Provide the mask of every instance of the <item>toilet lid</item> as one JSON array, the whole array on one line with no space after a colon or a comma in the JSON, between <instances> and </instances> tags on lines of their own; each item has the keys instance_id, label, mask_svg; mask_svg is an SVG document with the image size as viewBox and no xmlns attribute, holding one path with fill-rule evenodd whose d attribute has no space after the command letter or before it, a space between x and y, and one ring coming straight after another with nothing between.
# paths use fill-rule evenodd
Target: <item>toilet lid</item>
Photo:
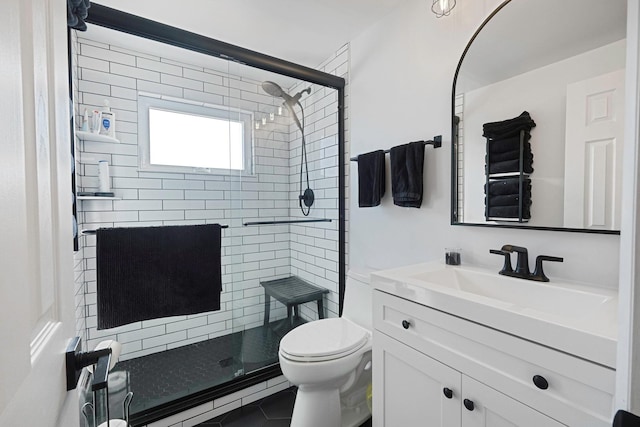
<instances>
[{"instance_id":1,"label":"toilet lid","mask_svg":"<svg viewBox=\"0 0 640 427\"><path fill-rule=\"evenodd\" d=\"M296 328L285 335L280 342L280 351L293 358L318 359L328 360L332 358L336 358L343 354L352 352L363 346L367 341L369 337L368 331L356 324L346 319L340 318L331 318L307 323Z\"/></svg>"}]
</instances>

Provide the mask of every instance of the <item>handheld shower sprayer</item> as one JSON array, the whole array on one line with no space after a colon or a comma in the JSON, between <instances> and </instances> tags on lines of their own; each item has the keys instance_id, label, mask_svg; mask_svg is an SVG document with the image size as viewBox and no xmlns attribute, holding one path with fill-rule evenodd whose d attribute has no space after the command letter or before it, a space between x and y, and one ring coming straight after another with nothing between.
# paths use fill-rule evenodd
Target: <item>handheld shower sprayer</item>
<instances>
[{"instance_id":1,"label":"handheld shower sprayer","mask_svg":"<svg viewBox=\"0 0 640 427\"><path fill-rule=\"evenodd\" d=\"M304 216L308 216L315 199L314 193L309 184L309 175L306 150L306 144L304 130L304 109L302 105L299 101L304 93L311 94L311 87L304 89L292 96L285 92L278 84L271 81L264 81L261 85L263 90L268 94L274 97L278 97L284 100L283 104L291 113L294 120L301 132L302 145L300 172L299 206ZM294 105L298 105L302 114L302 124L296 114L294 109ZM306 169L306 188L303 192L303 168Z\"/></svg>"},{"instance_id":2,"label":"handheld shower sprayer","mask_svg":"<svg viewBox=\"0 0 640 427\"><path fill-rule=\"evenodd\" d=\"M306 93L307 93L308 96L311 92L311 87L309 87L299 92L292 97L291 96L292 105L295 104L299 104L299 101L303 94ZM290 101L285 101L288 102Z\"/></svg>"}]
</instances>

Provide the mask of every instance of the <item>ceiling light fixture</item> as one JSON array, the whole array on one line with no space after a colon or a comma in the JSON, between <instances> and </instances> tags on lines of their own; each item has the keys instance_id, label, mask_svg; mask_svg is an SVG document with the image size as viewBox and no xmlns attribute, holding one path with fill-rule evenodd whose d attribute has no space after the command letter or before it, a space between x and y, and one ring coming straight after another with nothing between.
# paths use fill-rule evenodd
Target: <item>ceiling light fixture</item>
<instances>
[{"instance_id":1,"label":"ceiling light fixture","mask_svg":"<svg viewBox=\"0 0 640 427\"><path fill-rule=\"evenodd\" d=\"M438 19L439 18L449 15L456 4L456 0L433 0L431 9Z\"/></svg>"}]
</instances>

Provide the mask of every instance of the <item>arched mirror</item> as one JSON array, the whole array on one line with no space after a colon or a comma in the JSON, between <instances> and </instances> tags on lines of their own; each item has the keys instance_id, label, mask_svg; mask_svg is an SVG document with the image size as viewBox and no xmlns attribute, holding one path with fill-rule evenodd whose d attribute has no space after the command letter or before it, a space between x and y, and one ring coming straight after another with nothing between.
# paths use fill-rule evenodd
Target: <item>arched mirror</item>
<instances>
[{"instance_id":1,"label":"arched mirror","mask_svg":"<svg viewBox=\"0 0 640 427\"><path fill-rule=\"evenodd\" d=\"M626 33L626 0L508 0L501 4L481 26L469 42L459 62L454 79L452 97L453 146L452 161L452 224L514 227L619 234L624 116L624 96Z\"/></svg>"}]
</instances>

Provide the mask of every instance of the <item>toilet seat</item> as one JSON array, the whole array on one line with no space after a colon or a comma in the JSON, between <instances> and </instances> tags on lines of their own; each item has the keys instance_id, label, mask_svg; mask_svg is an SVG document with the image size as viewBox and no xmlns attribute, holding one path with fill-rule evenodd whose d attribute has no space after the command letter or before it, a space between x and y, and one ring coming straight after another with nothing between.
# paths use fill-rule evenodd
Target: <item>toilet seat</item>
<instances>
[{"instance_id":1,"label":"toilet seat","mask_svg":"<svg viewBox=\"0 0 640 427\"><path fill-rule=\"evenodd\" d=\"M331 318L307 323L298 327L291 331L281 340L280 349L282 356L292 361L309 362L317 362L338 359L346 356L359 350L369 341L370 333L355 323L343 318Z\"/></svg>"}]
</instances>

